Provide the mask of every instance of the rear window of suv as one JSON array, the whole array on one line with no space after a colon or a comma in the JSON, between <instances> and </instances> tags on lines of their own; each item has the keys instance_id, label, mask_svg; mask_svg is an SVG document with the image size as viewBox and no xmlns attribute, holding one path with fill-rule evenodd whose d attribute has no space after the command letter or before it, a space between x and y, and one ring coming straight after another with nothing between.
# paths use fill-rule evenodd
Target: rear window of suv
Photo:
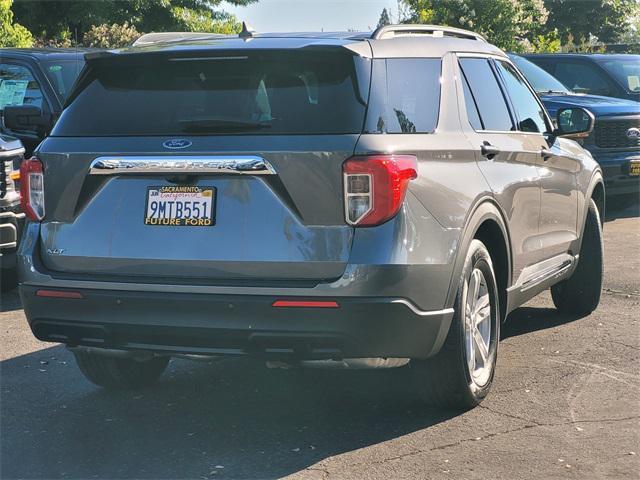
<instances>
[{"instance_id":1,"label":"rear window of suv","mask_svg":"<svg viewBox=\"0 0 640 480\"><path fill-rule=\"evenodd\" d=\"M123 55L119 58L94 60L87 77L82 80L84 88L71 101L51 133L55 136L121 136L251 134L336 134L361 133L364 122L369 75L359 86L356 70L367 73L369 65L362 69L356 62L367 62L349 54L330 52L275 52L230 54L223 57L172 57L156 55Z\"/></svg>"}]
</instances>

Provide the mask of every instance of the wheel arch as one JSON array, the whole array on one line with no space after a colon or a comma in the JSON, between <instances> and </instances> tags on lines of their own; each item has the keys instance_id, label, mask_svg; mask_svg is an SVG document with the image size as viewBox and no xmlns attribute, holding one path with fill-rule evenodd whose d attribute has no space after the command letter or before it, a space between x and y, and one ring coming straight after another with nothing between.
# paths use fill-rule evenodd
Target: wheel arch
<instances>
[{"instance_id":1,"label":"wheel arch","mask_svg":"<svg viewBox=\"0 0 640 480\"><path fill-rule=\"evenodd\" d=\"M606 209L606 193L602 173L599 169L595 170L584 193L584 201L579 212L578 225L579 240L576 251L579 252L582 242L590 200L593 199L597 207L601 223L603 226Z\"/></svg>"},{"instance_id":2,"label":"wheel arch","mask_svg":"<svg viewBox=\"0 0 640 480\"><path fill-rule=\"evenodd\" d=\"M593 199L597 207L601 222L604 222L604 219L606 211L605 209L606 205L604 184L601 178L595 181L592 187L590 196L587 197L587 203L589 199ZM584 227L584 221L586 221L586 208L585 210L585 218L583 221L583 229Z\"/></svg>"},{"instance_id":3,"label":"wheel arch","mask_svg":"<svg viewBox=\"0 0 640 480\"><path fill-rule=\"evenodd\" d=\"M470 214L460 237L452 277L450 283L447 304L449 306L454 304L457 291L468 249L472 240L477 239L483 242L489 251L492 261L499 291L500 311L502 321L506 319L508 301L507 296L507 290L512 282L512 252L509 231L504 217L499 207L491 197L485 197L478 202Z\"/></svg>"}]
</instances>

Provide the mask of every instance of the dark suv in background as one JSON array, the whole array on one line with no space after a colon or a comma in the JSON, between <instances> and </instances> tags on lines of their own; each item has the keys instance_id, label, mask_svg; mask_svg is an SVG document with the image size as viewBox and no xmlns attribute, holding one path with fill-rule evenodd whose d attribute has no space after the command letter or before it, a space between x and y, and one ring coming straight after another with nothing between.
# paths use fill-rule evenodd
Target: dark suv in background
<instances>
[{"instance_id":1,"label":"dark suv in background","mask_svg":"<svg viewBox=\"0 0 640 480\"><path fill-rule=\"evenodd\" d=\"M26 156L30 156L32 151L49 132L62 110L64 102L79 73L84 66L84 54L95 49L55 49L51 48L29 49L1 48L0 53L0 89L5 91L0 104L1 129L3 133L19 138L26 149Z\"/></svg>"},{"instance_id":2,"label":"dark suv in background","mask_svg":"<svg viewBox=\"0 0 640 480\"><path fill-rule=\"evenodd\" d=\"M607 196L630 194L640 197L640 103L632 100L584 93L576 93L540 67L519 55L510 54L510 57L526 77L538 94L552 117L555 117L558 111L564 108L581 107L590 111L595 117L594 131L589 135L578 140L594 157L601 165L604 173Z\"/></svg>"},{"instance_id":3,"label":"dark suv in background","mask_svg":"<svg viewBox=\"0 0 640 480\"><path fill-rule=\"evenodd\" d=\"M19 253L20 292L29 326L38 339L68 344L86 378L101 386L119 388L150 384L160 376L172 355L247 355L294 364L396 367L408 364L413 384L428 403L470 408L486 397L494 376L501 325L511 311L549 287L558 310L583 316L599 304L603 269L601 221L605 209L601 167L573 139L589 134L594 117L582 108L558 110L556 129L538 97L506 55L475 33L441 26L386 26L372 33L256 34L245 30L238 36L192 38L87 55L87 64L52 132L22 166L23 205L30 220Z\"/></svg>"},{"instance_id":4,"label":"dark suv in background","mask_svg":"<svg viewBox=\"0 0 640 480\"><path fill-rule=\"evenodd\" d=\"M640 55L622 54L526 54L525 57L545 70L555 77L574 92L627 99L640 102Z\"/></svg>"}]
</instances>

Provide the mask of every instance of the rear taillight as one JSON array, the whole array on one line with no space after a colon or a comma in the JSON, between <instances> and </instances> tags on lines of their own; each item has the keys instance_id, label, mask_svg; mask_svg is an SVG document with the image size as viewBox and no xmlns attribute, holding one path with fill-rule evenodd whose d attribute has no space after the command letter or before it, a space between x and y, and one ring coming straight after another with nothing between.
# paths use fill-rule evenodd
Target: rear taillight
<instances>
[{"instance_id":1,"label":"rear taillight","mask_svg":"<svg viewBox=\"0 0 640 480\"><path fill-rule=\"evenodd\" d=\"M36 221L40 221L44 218L45 212L44 187L43 166L40 160L35 157L22 162L20 169L20 176L21 206L23 211L29 219Z\"/></svg>"},{"instance_id":2,"label":"rear taillight","mask_svg":"<svg viewBox=\"0 0 640 480\"><path fill-rule=\"evenodd\" d=\"M351 157L343 164L345 212L347 223L358 226L371 226L378 225L388 220L397 214L404 200L409 180L417 178L417 158L412 155L374 155L370 156Z\"/></svg>"}]
</instances>

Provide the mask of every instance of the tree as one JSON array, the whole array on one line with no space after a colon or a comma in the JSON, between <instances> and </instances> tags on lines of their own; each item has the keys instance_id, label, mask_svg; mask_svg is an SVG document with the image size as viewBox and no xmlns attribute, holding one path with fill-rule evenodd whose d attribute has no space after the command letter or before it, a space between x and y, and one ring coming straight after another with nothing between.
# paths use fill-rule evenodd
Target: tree
<instances>
[{"instance_id":1,"label":"tree","mask_svg":"<svg viewBox=\"0 0 640 480\"><path fill-rule=\"evenodd\" d=\"M52 39L75 36L81 41L83 36L94 26L118 24L122 26L126 23L141 32L164 31L195 31L228 33L239 30L240 23L232 16L216 9L223 0L103 0L97 1L75 0L16 0L13 10L17 19L37 36ZM246 5L258 0L227 0L233 5Z\"/></svg>"},{"instance_id":2,"label":"tree","mask_svg":"<svg viewBox=\"0 0 640 480\"><path fill-rule=\"evenodd\" d=\"M571 37L575 44L587 43L591 36L595 36L601 42L607 43L617 41L629 31L631 26L627 19L637 17L640 5L636 0L544 0L545 6L549 12L549 18L547 26L550 30L557 29L562 43L566 45Z\"/></svg>"},{"instance_id":3,"label":"tree","mask_svg":"<svg viewBox=\"0 0 640 480\"><path fill-rule=\"evenodd\" d=\"M377 25L378 28L391 24L390 16L389 15L387 8L383 8L383 9L381 13L380 18Z\"/></svg>"},{"instance_id":4,"label":"tree","mask_svg":"<svg viewBox=\"0 0 640 480\"><path fill-rule=\"evenodd\" d=\"M87 32L83 35L83 44L88 47L103 48L120 48L131 45L136 39L140 37L140 32L126 22L123 25L115 24L110 25L106 24L94 26Z\"/></svg>"},{"instance_id":5,"label":"tree","mask_svg":"<svg viewBox=\"0 0 640 480\"><path fill-rule=\"evenodd\" d=\"M441 0L433 2L429 0L403 0L409 11L408 22L423 23L435 23L472 30L484 35L490 41L504 50L521 51L527 49L527 45L532 45L538 36L545 33L545 25L548 15L542 0Z\"/></svg>"},{"instance_id":6,"label":"tree","mask_svg":"<svg viewBox=\"0 0 640 480\"><path fill-rule=\"evenodd\" d=\"M23 26L14 22L14 15L11 9L13 0L0 0L0 47L31 47L33 43L33 38L30 32Z\"/></svg>"}]
</instances>

